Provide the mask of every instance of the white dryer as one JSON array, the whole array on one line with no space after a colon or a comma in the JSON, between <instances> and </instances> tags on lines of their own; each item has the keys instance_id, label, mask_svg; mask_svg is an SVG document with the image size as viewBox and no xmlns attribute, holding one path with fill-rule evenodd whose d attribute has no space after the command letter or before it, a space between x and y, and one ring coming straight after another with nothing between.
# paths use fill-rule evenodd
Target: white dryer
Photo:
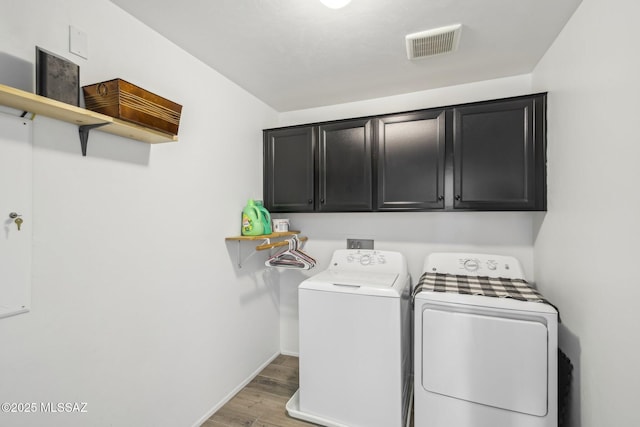
<instances>
[{"instance_id":1,"label":"white dryer","mask_svg":"<svg viewBox=\"0 0 640 427\"><path fill-rule=\"evenodd\" d=\"M299 389L286 406L291 416L325 426L336 427L403 427L407 419L411 392L410 309L410 281L405 257L397 252L366 250L336 250L328 269L302 282L299 288L299 324L300 372Z\"/></svg>"},{"instance_id":2,"label":"white dryer","mask_svg":"<svg viewBox=\"0 0 640 427\"><path fill-rule=\"evenodd\" d=\"M520 264L515 258L495 255L452 253L438 253L427 256L424 268L425 273L431 273L429 290L419 290L425 274L414 292L414 381L415 427L557 427L557 333L558 313L552 305L542 302L479 295L494 295L496 291L489 282L494 283L505 292L511 292L512 283L524 278ZM449 292L449 282L455 283L456 292ZM441 273L436 280L433 273ZM477 277L490 277L486 281Z\"/></svg>"}]
</instances>

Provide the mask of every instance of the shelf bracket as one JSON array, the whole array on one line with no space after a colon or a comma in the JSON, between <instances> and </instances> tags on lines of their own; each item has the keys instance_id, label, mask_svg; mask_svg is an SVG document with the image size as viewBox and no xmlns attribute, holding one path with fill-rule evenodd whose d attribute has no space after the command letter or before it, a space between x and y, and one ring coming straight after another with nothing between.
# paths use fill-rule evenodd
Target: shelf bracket
<instances>
[{"instance_id":1,"label":"shelf bracket","mask_svg":"<svg viewBox=\"0 0 640 427\"><path fill-rule=\"evenodd\" d=\"M243 268L242 267L242 263L248 261L249 258L256 253L257 253L257 250L254 250L248 255L243 259L241 257L241 242L239 239L237 242L237 264L239 269ZM271 243L269 238L265 238L262 244L263 245Z\"/></svg>"},{"instance_id":2,"label":"shelf bracket","mask_svg":"<svg viewBox=\"0 0 640 427\"><path fill-rule=\"evenodd\" d=\"M88 137L91 130L108 124L109 123L98 123L100 124L83 125L79 126L79 131L82 153L82 155L86 157Z\"/></svg>"}]
</instances>

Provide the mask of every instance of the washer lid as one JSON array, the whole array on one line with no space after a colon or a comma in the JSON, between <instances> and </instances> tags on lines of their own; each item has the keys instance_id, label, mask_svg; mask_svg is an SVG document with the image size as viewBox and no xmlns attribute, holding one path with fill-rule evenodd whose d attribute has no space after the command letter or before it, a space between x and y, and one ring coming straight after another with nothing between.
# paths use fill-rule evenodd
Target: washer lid
<instances>
[{"instance_id":1,"label":"washer lid","mask_svg":"<svg viewBox=\"0 0 640 427\"><path fill-rule=\"evenodd\" d=\"M331 292L348 293L377 296L394 297L400 297L402 292L403 284L397 273L376 273L356 271L345 271L325 270L310 278L301 283L298 289L305 289Z\"/></svg>"}]
</instances>

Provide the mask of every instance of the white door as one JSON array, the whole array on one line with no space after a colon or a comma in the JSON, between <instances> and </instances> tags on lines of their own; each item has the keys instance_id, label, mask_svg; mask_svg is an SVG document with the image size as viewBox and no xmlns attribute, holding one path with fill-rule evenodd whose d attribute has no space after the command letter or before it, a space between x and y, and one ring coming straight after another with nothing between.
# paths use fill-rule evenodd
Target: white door
<instances>
[{"instance_id":1,"label":"white door","mask_svg":"<svg viewBox=\"0 0 640 427\"><path fill-rule=\"evenodd\" d=\"M32 140L31 121L21 118L0 113L0 223L3 227L0 231L0 318L28 311L30 306L32 231ZM19 231L16 219L22 222Z\"/></svg>"}]
</instances>

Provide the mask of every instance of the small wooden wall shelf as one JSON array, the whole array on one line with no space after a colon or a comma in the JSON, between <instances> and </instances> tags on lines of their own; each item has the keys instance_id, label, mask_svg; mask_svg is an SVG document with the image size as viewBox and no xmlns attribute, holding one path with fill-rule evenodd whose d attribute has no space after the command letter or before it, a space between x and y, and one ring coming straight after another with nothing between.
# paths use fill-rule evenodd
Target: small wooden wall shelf
<instances>
[{"instance_id":1,"label":"small wooden wall shelf","mask_svg":"<svg viewBox=\"0 0 640 427\"><path fill-rule=\"evenodd\" d=\"M225 240L251 241L260 240L264 240L274 238L285 237L295 235L301 232L292 230L287 232L275 232L270 234L262 235L251 236L247 236L241 235L243 236L226 237Z\"/></svg>"},{"instance_id":2,"label":"small wooden wall shelf","mask_svg":"<svg viewBox=\"0 0 640 427\"><path fill-rule=\"evenodd\" d=\"M86 147L89 131L93 129L151 144L178 141L177 136L141 126L55 100L0 84L0 105L36 114L78 125L83 155L86 156Z\"/></svg>"},{"instance_id":3,"label":"small wooden wall shelf","mask_svg":"<svg viewBox=\"0 0 640 427\"><path fill-rule=\"evenodd\" d=\"M301 231L292 231L285 232L275 232L270 234L253 236L243 236L225 237L226 241L238 241L238 267L242 269L242 263L240 253L240 241L262 241L262 243L256 246L255 249L257 251L269 249L276 247L285 246L289 243L285 241L275 242L271 242L271 239L291 236L299 234ZM308 237L300 237L299 241L307 241Z\"/></svg>"}]
</instances>

